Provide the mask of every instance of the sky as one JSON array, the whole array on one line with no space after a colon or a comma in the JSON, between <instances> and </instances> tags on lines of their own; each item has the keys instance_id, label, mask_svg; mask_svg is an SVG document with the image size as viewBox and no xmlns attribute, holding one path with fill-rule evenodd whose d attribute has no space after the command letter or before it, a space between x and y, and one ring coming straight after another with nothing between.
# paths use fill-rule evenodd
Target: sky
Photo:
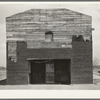
<instances>
[{"instance_id":1,"label":"sky","mask_svg":"<svg viewBox=\"0 0 100 100\"><path fill-rule=\"evenodd\" d=\"M41 8L39 9L45 8L43 9L56 8L64 8L72 10L86 14L92 16L92 28L96 29L92 32L93 42L93 59L97 59L99 66L100 64L100 2L18 2L20 3L16 2L0 2L0 14L1 12L0 17L0 66L2 66L6 67L6 23L5 18L14 14L25 11L26 10L33 9L37 8L35 9Z\"/></svg>"}]
</instances>

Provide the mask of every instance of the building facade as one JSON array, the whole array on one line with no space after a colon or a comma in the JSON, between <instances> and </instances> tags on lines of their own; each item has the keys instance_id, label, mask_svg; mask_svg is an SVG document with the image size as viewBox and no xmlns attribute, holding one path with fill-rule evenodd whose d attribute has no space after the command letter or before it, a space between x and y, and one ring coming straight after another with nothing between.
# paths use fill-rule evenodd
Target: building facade
<instances>
[{"instance_id":1,"label":"building facade","mask_svg":"<svg viewBox=\"0 0 100 100\"><path fill-rule=\"evenodd\" d=\"M24 84L92 84L93 82L92 61L92 17L78 12L72 11L68 9L31 9L11 16L6 18L6 22L7 42L7 84L13 85Z\"/></svg>"}]
</instances>

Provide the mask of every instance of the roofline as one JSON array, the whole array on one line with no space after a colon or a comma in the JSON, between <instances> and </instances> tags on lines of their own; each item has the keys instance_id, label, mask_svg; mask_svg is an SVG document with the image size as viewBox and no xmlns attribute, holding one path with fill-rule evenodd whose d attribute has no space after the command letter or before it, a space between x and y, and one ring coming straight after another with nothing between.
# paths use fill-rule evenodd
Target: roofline
<instances>
[{"instance_id":1,"label":"roofline","mask_svg":"<svg viewBox=\"0 0 100 100\"><path fill-rule=\"evenodd\" d=\"M69 10L80 14L85 15L92 18L92 16L82 13L81 13L77 11L65 8L49 8L43 9L45 8L41 9L43 8L39 9L41 8L37 9L31 9L19 12L10 16L6 17L6 19L12 17L12 16L20 14L31 10L52 10L50 9L54 10L58 10L56 9L61 10Z\"/></svg>"}]
</instances>

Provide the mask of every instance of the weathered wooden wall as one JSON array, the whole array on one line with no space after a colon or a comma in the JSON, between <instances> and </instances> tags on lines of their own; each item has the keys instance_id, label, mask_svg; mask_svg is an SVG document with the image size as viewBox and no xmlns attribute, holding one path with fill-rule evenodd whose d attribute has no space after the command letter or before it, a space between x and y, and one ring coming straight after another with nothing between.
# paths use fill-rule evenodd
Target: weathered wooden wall
<instances>
[{"instance_id":1,"label":"weathered wooden wall","mask_svg":"<svg viewBox=\"0 0 100 100\"><path fill-rule=\"evenodd\" d=\"M7 31L7 35L8 39L15 38L17 38L17 40L21 39L28 40L45 40L45 33L48 31L52 31L54 34L54 41L57 42L62 42L71 41L71 36L74 35L81 35L90 36L91 34L91 16L86 15L81 13L76 12L66 9L33 9L20 13L14 15L6 18L7 26L6 25Z\"/></svg>"}]
</instances>

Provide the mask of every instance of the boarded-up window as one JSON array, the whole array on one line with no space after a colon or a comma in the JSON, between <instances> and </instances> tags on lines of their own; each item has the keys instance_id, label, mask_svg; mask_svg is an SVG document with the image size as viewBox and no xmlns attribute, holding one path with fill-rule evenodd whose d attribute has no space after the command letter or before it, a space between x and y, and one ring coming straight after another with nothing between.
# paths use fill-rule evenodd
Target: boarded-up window
<instances>
[{"instance_id":1,"label":"boarded-up window","mask_svg":"<svg viewBox=\"0 0 100 100\"><path fill-rule=\"evenodd\" d=\"M46 42L50 42L53 41L53 35L52 31L49 31L45 33L45 40Z\"/></svg>"}]
</instances>

